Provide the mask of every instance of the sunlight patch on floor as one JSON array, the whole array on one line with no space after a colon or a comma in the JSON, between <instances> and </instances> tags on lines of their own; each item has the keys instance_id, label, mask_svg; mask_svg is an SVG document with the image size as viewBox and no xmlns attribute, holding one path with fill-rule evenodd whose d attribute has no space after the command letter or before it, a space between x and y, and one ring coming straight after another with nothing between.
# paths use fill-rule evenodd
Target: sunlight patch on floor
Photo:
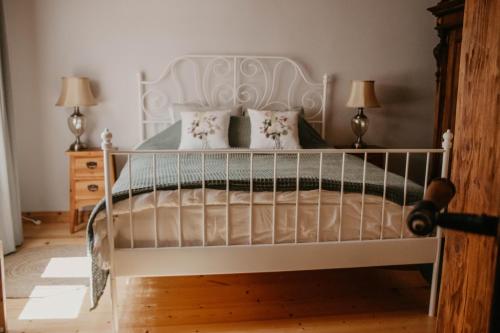
<instances>
[{"instance_id":1,"label":"sunlight patch on floor","mask_svg":"<svg viewBox=\"0 0 500 333\"><path fill-rule=\"evenodd\" d=\"M20 320L32 320L55 319L73 319L78 317L88 287L81 285L54 285L52 286L35 286L31 294L29 299L18 318Z\"/></svg>"},{"instance_id":2,"label":"sunlight patch on floor","mask_svg":"<svg viewBox=\"0 0 500 333\"><path fill-rule=\"evenodd\" d=\"M51 258L44 271L41 276L43 278L83 278L90 277L90 257L54 257L56 258Z\"/></svg>"}]
</instances>

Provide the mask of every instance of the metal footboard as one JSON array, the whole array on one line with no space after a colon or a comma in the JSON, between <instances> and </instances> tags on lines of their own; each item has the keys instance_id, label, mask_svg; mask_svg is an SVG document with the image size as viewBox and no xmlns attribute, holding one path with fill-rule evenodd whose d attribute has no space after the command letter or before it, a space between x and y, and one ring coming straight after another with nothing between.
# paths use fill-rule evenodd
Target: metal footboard
<instances>
[{"instance_id":1,"label":"metal footboard","mask_svg":"<svg viewBox=\"0 0 500 333\"><path fill-rule=\"evenodd\" d=\"M230 162L232 154L242 154L248 157L249 168L248 235L248 247L253 248L261 247L263 244L254 244L253 234L255 222L254 209L254 163L256 154L266 154L272 157L272 231L271 243L265 246L274 246L283 248L282 244L277 244L277 230L276 221L278 184L277 163L278 157L283 154L296 157L294 210L295 214L293 224L294 228L293 239L287 246L299 246L304 244L299 241L299 228L301 203L300 199L301 157L311 153L319 155L318 177L319 181L318 186L316 223L316 235L310 245L325 243L321 239L320 234L322 219L321 215L323 202L322 194L325 157L330 154L337 154L341 155L339 217L337 243L353 242L342 239L342 223L344 211L344 200L345 192L344 179L347 154L362 154L363 158L361 198L361 205L359 221L359 235L357 241L368 243L390 241L384 238L384 220L386 212L388 169L390 155L401 153L404 157L404 170L403 203L401 207L401 227L398 239L407 241L404 234L405 224L407 192L411 156L418 154L425 156L424 193L431 174L430 162L434 154L442 155L442 177L447 177L452 135L449 131L443 135L444 139L442 149L320 149L294 150L257 150L237 149L191 150L186 153L199 155L201 162L201 183L202 231L200 248L213 248L207 242L207 211L206 160L209 155L219 154L225 158L225 228L225 247L239 247L230 243L231 216L230 211ZM159 219L157 171L157 156L173 156L177 162L177 196L178 240L177 249L188 249L193 247L183 243L182 183L181 178L182 156L186 151L170 150L114 150L112 144L112 133L106 129L102 134L102 148L104 153L107 230L107 235L114 235L112 188L110 162L113 155L125 156L127 160L128 175L129 179L128 198L130 233L130 251L138 251L134 240L132 187L133 155L150 155L152 159L153 185L152 191L154 206L153 214L154 232L154 246L151 250L163 248L160 243L158 231ZM365 214L366 174L369 154L383 154L384 159L383 190L381 202L380 235L378 240L363 240ZM437 275L440 265L441 232L439 229L435 237L437 242L433 278L429 314L434 316L437 292ZM114 317L116 321L116 285L114 281L116 269L114 257L114 252L122 249L115 249L114 237L108 237L110 253L110 270Z\"/></svg>"}]
</instances>

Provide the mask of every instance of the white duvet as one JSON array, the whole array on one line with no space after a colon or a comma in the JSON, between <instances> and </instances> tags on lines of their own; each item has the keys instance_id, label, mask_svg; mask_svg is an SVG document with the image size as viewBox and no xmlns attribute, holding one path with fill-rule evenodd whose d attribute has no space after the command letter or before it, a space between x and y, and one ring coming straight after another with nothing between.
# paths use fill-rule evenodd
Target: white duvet
<instances>
[{"instance_id":1,"label":"white duvet","mask_svg":"<svg viewBox=\"0 0 500 333\"><path fill-rule=\"evenodd\" d=\"M321 191L321 209L319 225L319 241L338 241L340 227L340 239L344 241L365 240L399 238L403 231L403 237L412 237L402 219L412 209L408 206L404 207L387 200L383 206L381 196L365 195L363 201L360 193L345 193L342 202L342 222L340 218L340 192ZM134 247L155 247L154 200L154 193L147 193L132 197L132 225L130 222L129 199L121 201L113 205L115 241L115 248L131 248L131 224L133 233ZM203 241L203 226L202 189L182 189L182 246L201 246ZM157 191L157 219L158 245L164 247L179 245L178 191ZM226 191L207 189L205 214L206 218L206 246L226 245ZM231 191L229 210L229 245L250 245L250 192ZM273 218L273 192L253 192L253 211L252 244L272 244ZM290 243L295 241L296 192L276 192L276 208L275 243ZM316 242L318 227L318 190L299 191L298 227L297 242ZM102 266L106 266L108 249L105 212L101 210L94 222L94 249ZM364 216L361 221L361 210ZM383 225L381 224L383 209Z\"/></svg>"}]
</instances>

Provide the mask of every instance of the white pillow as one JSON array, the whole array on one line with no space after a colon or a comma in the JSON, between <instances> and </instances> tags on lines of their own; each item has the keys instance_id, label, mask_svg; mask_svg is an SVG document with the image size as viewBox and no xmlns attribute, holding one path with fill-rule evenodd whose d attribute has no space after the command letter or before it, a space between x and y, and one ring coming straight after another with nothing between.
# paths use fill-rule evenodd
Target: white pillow
<instances>
[{"instance_id":1,"label":"white pillow","mask_svg":"<svg viewBox=\"0 0 500 333\"><path fill-rule=\"evenodd\" d=\"M221 111L207 111L181 112L181 139L179 149L222 149L229 148L228 131L229 127L230 115L231 110L223 110Z\"/></svg>"},{"instance_id":2,"label":"white pillow","mask_svg":"<svg viewBox=\"0 0 500 333\"><path fill-rule=\"evenodd\" d=\"M242 106L238 105L230 107L217 107L203 106L193 102L188 103L175 103L171 104L169 108L172 121L175 122L181 119L181 112L192 112L196 111L198 112L215 111L219 111L226 110L230 109L232 116L242 116Z\"/></svg>"},{"instance_id":3,"label":"white pillow","mask_svg":"<svg viewBox=\"0 0 500 333\"><path fill-rule=\"evenodd\" d=\"M251 139L250 148L255 149L301 149L298 133L298 122L299 112L295 111L270 111L249 109L247 112L250 118L251 126Z\"/></svg>"},{"instance_id":4,"label":"white pillow","mask_svg":"<svg viewBox=\"0 0 500 333\"><path fill-rule=\"evenodd\" d=\"M304 117L305 115L305 110L303 106L293 106L289 108L286 107L282 105L276 105L276 107L271 106L266 109L262 110L257 110L260 111L268 111L266 110L273 111L295 111L299 112L299 115ZM244 106L241 106L241 112L243 116L248 116L248 110L251 110L249 109L245 109Z\"/></svg>"}]
</instances>

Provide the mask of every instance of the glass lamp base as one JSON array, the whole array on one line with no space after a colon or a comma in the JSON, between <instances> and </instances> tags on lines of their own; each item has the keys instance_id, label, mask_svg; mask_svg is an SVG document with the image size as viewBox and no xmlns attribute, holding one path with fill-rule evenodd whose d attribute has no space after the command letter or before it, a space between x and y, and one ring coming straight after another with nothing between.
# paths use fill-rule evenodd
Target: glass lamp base
<instances>
[{"instance_id":1,"label":"glass lamp base","mask_svg":"<svg viewBox=\"0 0 500 333\"><path fill-rule=\"evenodd\" d=\"M78 151L86 149L88 147L83 143L81 142L80 137L84 133L86 125L86 117L80 113L78 106L76 106L73 112L69 117L67 121L69 129L75 136L75 141L70 145L69 150L72 151Z\"/></svg>"},{"instance_id":2,"label":"glass lamp base","mask_svg":"<svg viewBox=\"0 0 500 333\"><path fill-rule=\"evenodd\" d=\"M356 141L352 144L353 148L358 149L366 148L367 146L365 142L363 141L362 141L361 137L358 137Z\"/></svg>"},{"instance_id":3,"label":"glass lamp base","mask_svg":"<svg viewBox=\"0 0 500 333\"><path fill-rule=\"evenodd\" d=\"M87 147L87 145L81 142L79 138L78 138L70 145L69 150L72 151L78 151L85 150Z\"/></svg>"},{"instance_id":4,"label":"glass lamp base","mask_svg":"<svg viewBox=\"0 0 500 333\"><path fill-rule=\"evenodd\" d=\"M366 132L368 128L369 121L367 117L365 116L363 112L363 108L359 108L357 109L358 113L351 119L351 127L357 139L356 140L353 144L353 147L357 149L364 148L366 148L366 144L362 141L362 137Z\"/></svg>"}]
</instances>

